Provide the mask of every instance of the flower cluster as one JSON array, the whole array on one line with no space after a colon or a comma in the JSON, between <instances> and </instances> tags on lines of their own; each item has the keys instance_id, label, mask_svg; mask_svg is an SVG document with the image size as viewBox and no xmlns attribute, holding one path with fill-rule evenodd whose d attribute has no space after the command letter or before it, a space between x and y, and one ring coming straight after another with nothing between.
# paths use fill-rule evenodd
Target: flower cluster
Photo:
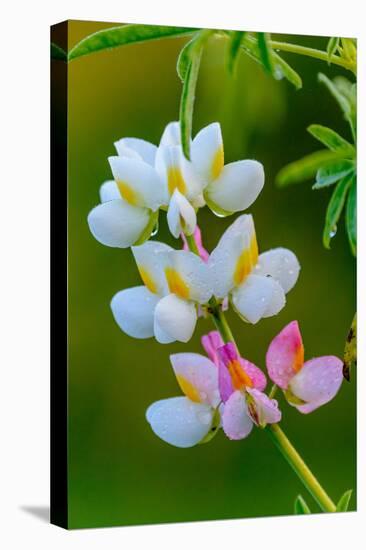
<instances>
[{"instance_id":1,"label":"flower cluster","mask_svg":"<svg viewBox=\"0 0 366 550\"><path fill-rule=\"evenodd\" d=\"M204 248L197 220L197 210L206 205L220 217L244 210L254 202L264 185L264 172L261 164L253 160L245 160L224 165L224 153L220 125L214 123L201 130L191 142L191 160L186 159L182 150L178 123L172 122L166 127L158 147L143 140L132 138L124 138L115 143L118 155L109 158L114 179L103 183L100 192L101 204L95 207L88 216L89 227L96 239L107 246L131 249L143 284L117 292L111 302L112 313L121 330L133 338L155 338L159 343L187 342L192 338L200 314L215 312L219 317L230 305L245 322L255 324L262 319L279 314L286 302L286 295L296 284L300 270L298 259L292 251L284 248L275 248L259 254L253 216L243 213L228 227L211 253ZM282 420L277 401L265 394L266 377L258 367L240 355L235 342L215 331L203 337L202 342L208 357L195 353L180 353L169 356L179 385L184 395L155 402L147 410L146 417L154 432L163 440L178 447L189 447L209 440L222 428L229 439L238 440L247 437L254 426L262 427ZM304 351L298 324L294 320L274 338L267 351L266 362L269 377L282 390L287 401L303 413L308 413L331 400L339 389L342 379L342 362L335 356L320 357L304 362ZM162 242L149 240L157 223L160 209L166 211L169 228L173 236L182 238L183 247L177 250Z\"/></svg>"},{"instance_id":2,"label":"flower cluster","mask_svg":"<svg viewBox=\"0 0 366 550\"><path fill-rule=\"evenodd\" d=\"M158 147L146 141L135 138L122 138L114 144L119 155L110 157L109 161L114 179L106 181L101 187L100 192L101 204L95 207L88 216L89 227L95 238L103 244L112 247L125 248L145 242L150 236L157 223L160 209L167 211L167 220L171 232L177 239L181 233L192 235L196 227L196 211L207 204L215 213L226 215L246 209L255 201L264 184L264 171L262 165L254 160L242 160L224 165L224 151L220 125L214 123L202 129L193 140L191 146L192 161L186 160L181 147L179 123L173 122L168 124L164 131Z\"/></svg>"}]
</instances>

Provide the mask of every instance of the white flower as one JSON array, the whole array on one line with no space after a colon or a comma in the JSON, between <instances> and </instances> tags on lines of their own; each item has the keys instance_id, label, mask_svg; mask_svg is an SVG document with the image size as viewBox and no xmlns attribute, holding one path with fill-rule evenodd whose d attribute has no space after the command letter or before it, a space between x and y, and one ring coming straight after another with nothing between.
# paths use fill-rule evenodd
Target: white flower
<instances>
[{"instance_id":1,"label":"white flower","mask_svg":"<svg viewBox=\"0 0 366 550\"><path fill-rule=\"evenodd\" d=\"M209 264L212 280L214 295L219 298L223 298L229 295L235 309L246 321L255 324L262 318L276 315L285 305L285 295L295 284L299 275L300 265L294 253L284 248L273 249L259 255L253 219L251 215L242 215L228 228L221 238L217 246L210 255Z\"/></svg>"},{"instance_id":2,"label":"white flower","mask_svg":"<svg viewBox=\"0 0 366 550\"><path fill-rule=\"evenodd\" d=\"M176 340L186 342L190 339L194 331L197 319L197 305L206 303L212 295L209 269L203 260L191 252L173 249L164 243L149 241L132 249L144 285L120 291L112 299L111 306L114 317L121 329L129 335L136 338L147 338L153 336L161 343L169 343Z\"/></svg>"},{"instance_id":3,"label":"white flower","mask_svg":"<svg viewBox=\"0 0 366 550\"><path fill-rule=\"evenodd\" d=\"M193 165L203 178L205 182L204 197L207 204L215 213L226 215L247 209L257 198L264 185L264 172L262 164L254 160L242 160L224 165L224 151L221 130L219 123L213 123L199 131L193 140L191 147L191 156Z\"/></svg>"},{"instance_id":4,"label":"white flower","mask_svg":"<svg viewBox=\"0 0 366 550\"><path fill-rule=\"evenodd\" d=\"M123 138L115 143L118 155L109 158L114 180L105 182L100 189L101 203L90 212L88 219L90 230L96 239L107 246L123 248L141 244L149 238L157 221L160 207L167 211L167 220L170 231L177 239L181 233L192 235L196 226L196 210L207 203L214 212L225 215L245 209L253 203L262 189L264 182L264 172L261 164L252 160L239 161L224 166L224 156L220 125L214 123L202 129L193 140L191 145L192 161L186 160L181 147L179 122L172 122L166 126L158 147L146 141L135 138Z\"/></svg>"}]
</instances>

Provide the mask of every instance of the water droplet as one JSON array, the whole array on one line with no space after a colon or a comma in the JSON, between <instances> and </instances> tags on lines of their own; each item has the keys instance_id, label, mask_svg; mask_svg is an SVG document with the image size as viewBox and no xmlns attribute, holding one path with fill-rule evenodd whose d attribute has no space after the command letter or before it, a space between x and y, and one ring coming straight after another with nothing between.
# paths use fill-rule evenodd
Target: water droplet
<instances>
[{"instance_id":1,"label":"water droplet","mask_svg":"<svg viewBox=\"0 0 366 550\"><path fill-rule=\"evenodd\" d=\"M336 235L337 231L337 225L334 225L330 232L329 233L329 237L332 238Z\"/></svg>"},{"instance_id":2,"label":"water droplet","mask_svg":"<svg viewBox=\"0 0 366 550\"><path fill-rule=\"evenodd\" d=\"M159 222L157 222L152 231L151 236L153 237L158 233L159 229Z\"/></svg>"}]
</instances>

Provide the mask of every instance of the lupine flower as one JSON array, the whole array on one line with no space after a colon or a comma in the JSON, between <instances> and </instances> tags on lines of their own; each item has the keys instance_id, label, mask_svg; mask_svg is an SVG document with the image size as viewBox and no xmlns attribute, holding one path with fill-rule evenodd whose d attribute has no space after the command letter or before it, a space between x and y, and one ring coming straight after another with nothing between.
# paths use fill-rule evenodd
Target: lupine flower
<instances>
[{"instance_id":1,"label":"lupine flower","mask_svg":"<svg viewBox=\"0 0 366 550\"><path fill-rule=\"evenodd\" d=\"M115 143L118 155L109 158L114 180L109 180L103 184L100 190L101 203L90 212L88 218L89 227L94 237L104 245L121 248L141 244L148 239L157 223L160 207L167 211L167 219L170 231L177 239L181 233L192 235L196 226L196 209L205 205L204 192L209 205L217 212L226 214L247 208L257 197L264 184L263 166L254 160L240 161L223 167L223 150L220 126L216 123L201 130L192 143L192 162L186 159L181 148L179 122L171 122L165 129L158 147L144 140L133 138L123 138Z\"/></svg>"},{"instance_id":2,"label":"lupine flower","mask_svg":"<svg viewBox=\"0 0 366 550\"><path fill-rule=\"evenodd\" d=\"M273 382L283 390L288 402L302 413L309 413L333 399L339 390L343 379L342 372L343 364L341 360L334 356L327 356L317 357L304 362L304 349L301 335L297 321L292 321L273 339L267 351L266 362L269 375Z\"/></svg>"},{"instance_id":3,"label":"lupine flower","mask_svg":"<svg viewBox=\"0 0 366 550\"><path fill-rule=\"evenodd\" d=\"M207 204L214 212L220 215L226 215L247 209L257 198L264 185L264 172L262 164L254 160L242 160L224 165L224 151L220 123L212 123L200 131L193 140L191 146L191 157L193 165L203 178L205 182L204 197Z\"/></svg>"},{"instance_id":4,"label":"lupine flower","mask_svg":"<svg viewBox=\"0 0 366 550\"><path fill-rule=\"evenodd\" d=\"M161 400L154 403L147 409L146 418L155 434L166 442L177 447L185 448L194 446L207 438L210 433L214 434L217 430L220 423L219 408L220 398L218 386L218 370L216 365L206 357L195 353L181 353L170 356L171 363L180 387L185 396L175 397Z\"/></svg>"},{"instance_id":5,"label":"lupine flower","mask_svg":"<svg viewBox=\"0 0 366 550\"><path fill-rule=\"evenodd\" d=\"M111 301L111 308L116 321L122 330L132 337L139 338L147 338L153 336L161 343L168 343L178 340L186 343L191 337L194 331L197 319L197 305L206 303L212 295L212 286L210 282L210 275L207 265L196 255L190 252L182 250L175 250L164 243L149 241L142 245L131 249L133 253L144 285L123 290L117 293Z\"/></svg>"},{"instance_id":6,"label":"lupine flower","mask_svg":"<svg viewBox=\"0 0 366 550\"><path fill-rule=\"evenodd\" d=\"M141 243L149 238L158 219L159 207L166 203L166 195L164 185L154 167L156 151L157 147L143 140L131 138L125 138L115 143L119 156L109 158L114 178L106 182L101 186L100 192L101 204L95 207L88 215L88 224L93 235L98 241L107 246L120 248L124 248Z\"/></svg>"},{"instance_id":7,"label":"lupine flower","mask_svg":"<svg viewBox=\"0 0 366 550\"><path fill-rule=\"evenodd\" d=\"M234 307L241 317L248 322L255 324L262 318L276 315L284 306L286 301L285 295L295 284L299 275L300 265L294 253L284 248L273 249L259 255L253 219L251 215L242 215L225 231L217 246L210 255L209 266L211 272L214 295L220 299L229 296Z\"/></svg>"},{"instance_id":8,"label":"lupine flower","mask_svg":"<svg viewBox=\"0 0 366 550\"><path fill-rule=\"evenodd\" d=\"M270 398L262 391L266 384L265 377L258 367L246 360L240 357L233 343L228 343L217 350L219 361L219 387L221 399L224 403L222 414L222 427L225 433L230 439L237 440L247 437L253 428L253 424L260 426L264 426L268 423L280 422L281 416L277 401Z\"/></svg>"}]
</instances>

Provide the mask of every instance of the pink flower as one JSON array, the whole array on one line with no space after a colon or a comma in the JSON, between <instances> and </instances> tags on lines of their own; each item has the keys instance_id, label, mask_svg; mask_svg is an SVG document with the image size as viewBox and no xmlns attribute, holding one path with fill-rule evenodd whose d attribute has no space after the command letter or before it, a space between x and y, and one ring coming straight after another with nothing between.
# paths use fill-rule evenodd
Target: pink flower
<instances>
[{"instance_id":1,"label":"pink flower","mask_svg":"<svg viewBox=\"0 0 366 550\"><path fill-rule=\"evenodd\" d=\"M229 438L235 440L242 439L248 436L252 429L253 423L259 426L280 421L281 417L277 401L270 398L262 392L267 382L261 370L252 363L240 357L233 343L228 343L217 350L219 361L219 389L221 398L224 403L222 415L222 426L225 433Z\"/></svg>"},{"instance_id":2,"label":"pink flower","mask_svg":"<svg viewBox=\"0 0 366 550\"><path fill-rule=\"evenodd\" d=\"M330 401L337 394L342 382L342 370L343 364L341 360L334 356L325 356L314 358L304 362L304 349L301 335L297 321L292 321L273 339L267 351L266 362L269 375L272 381L282 389L289 404L295 407L302 413L309 413Z\"/></svg>"},{"instance_id":3,"label":"pink flower","mask_svg":"<svg viewBox=\"0 0 366 550\"><path fill-rule=\"evenodd\" d=\"M196 227L194 231L193 236L201 258L203 261L207 262L209 258L209 254L207 250L203 247L202 240L201 231L198 225L196 225ZM183 241L183 249L185 250L189 250L188 244L184 233L181 233L181 237Z\"/></svg>"}]
</instances>

